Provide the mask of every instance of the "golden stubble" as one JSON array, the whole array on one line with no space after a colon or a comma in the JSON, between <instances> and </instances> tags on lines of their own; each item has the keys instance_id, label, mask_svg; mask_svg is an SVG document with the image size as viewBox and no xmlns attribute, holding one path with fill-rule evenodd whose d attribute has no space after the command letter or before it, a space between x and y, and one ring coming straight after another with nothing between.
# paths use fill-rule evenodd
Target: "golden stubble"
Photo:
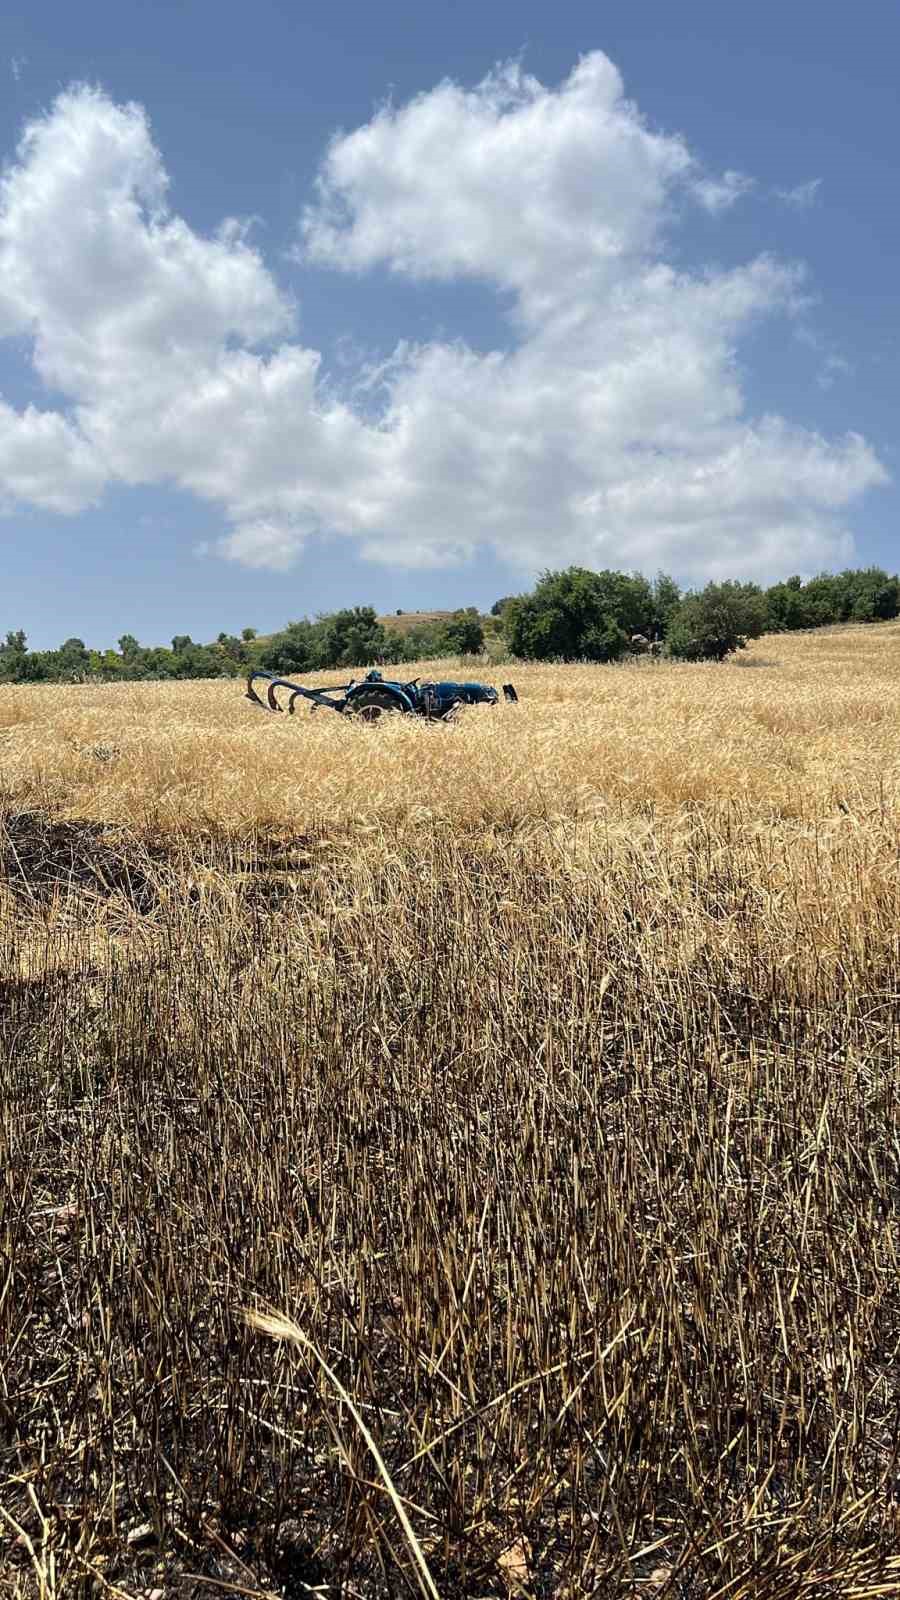
<instances>
[{"instance_id":1,"label":"golden stubble","mask_svg":"<svg viewBox=\"0 0 900 1600\"><path fill-rule=\"evenodd\" d=\"M390 1593L400 1582L444 1595L707 1594L735 1600L900 1594L897 1552L898 1126L900 1040L900 626L767 639L725 666L508 667L520 704L468 711L449 727L402 718L357 728L325 711L292 719L256 712L233 683L0 689L0 1424L13 1444L0 1465L1 1583L23 1594L179 1592L196 1571L237 1593Z\"/></svg>"}]
</instances>

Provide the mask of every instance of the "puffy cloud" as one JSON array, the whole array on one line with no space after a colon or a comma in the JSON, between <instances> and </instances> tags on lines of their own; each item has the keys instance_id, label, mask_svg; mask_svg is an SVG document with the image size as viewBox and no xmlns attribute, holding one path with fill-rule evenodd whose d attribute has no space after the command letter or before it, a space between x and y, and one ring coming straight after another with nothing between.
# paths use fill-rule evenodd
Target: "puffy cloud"
<instances>
[{"instance_id":1,"label":"puffy cloud","mask_svg":"<svg viewBox=\"0 0 900 1600\"><path fill-rule=\"evenodd\" d=\"M20 143L18 162L6 172L0 191L0 261L3 267L0 312L8 329L33 334L35 365L43 380L84 404L106 404L129 378L139 377L168 392L197 367L215 364L232 339L248 346L291 331L293 314L257 255L244 243L237 225L225 223L216 239L204 240L166 209L167 177L140 107L116 107L101 93L84 89L62 94L49 116L30 125Z\"/></svg>"},{"instance_id":2,"label":"puffy cloud","mask_svg":"<svg viewBox=\"0 0 900 1600\"><path fill-rule=\"evenodd\" d=\"M302 233L309 257L345 270L366 268L380 261L416 278L482 277L515 292L533 319L573 293L600 296L634 254L651 248L658 233L668 190L676 180L693 176L694 164L682 140L651 133L625 99L619 71L603 54L585 56L558 92L549 91L513 64L496 71L471 92L446 82L399 110L386 106L365 126L331 143L318 184L318 203L305 212Z\"/></svg>"},{"instance_id":3,"label":"puffy cloud","mask_svg":"<svg viewBox=\"0 0 900 1600\"><path fill-rule=\"evenodd\" d=\"M168 208L166 174L141 107L115 105L97 89L73 88L27 129L0 188L0 332L30 339L35 369L67 411L0 410L0 505L18 501L74 513L97 498L105 482L171 482L221 506L231 530L218 544L227 559L284 570L314 531L352 537L371 560L430 566L464 561L484 542L526 569L568 560L650 568L662 563L684 574L777 572L815 567L848 554L841 509L886 475L866 443L855 435L833 442L779 419L746 417L736 354L742 334L759 316L793 313L803 301L803 273L765 256L733 271L679 272L665 262L668 235L693 205L717 214L737 199L750 182L734 172L709 175L680 139L651 130L627 98L613 63L593 53L554 91L509 65L469 91L447 82L332 142L300 230L303 255L336 270L362 272L377 264L416 279L479 278L495 287L514 320L511 348L478 354L463 342L402 345L341 399L322 372L320 356L295 340L295 309L233 219L205 239ZM370 401L376 386L385 402L375 418Z\"/></svg>"},{"instance_id":4,"label":"puffy cloud","mask_svg":"<svg viewBox=\"0 0 900 1600\"><path fill-rule=\"evenodd\" d=\"M32 406L19 414L0 400L0 511L11 508L17 500L49 511L71 514L85 509L98 500L104 486L105 475L102 463L84 437L59 413L38 410Z\"/></svg>"}]
</instances>

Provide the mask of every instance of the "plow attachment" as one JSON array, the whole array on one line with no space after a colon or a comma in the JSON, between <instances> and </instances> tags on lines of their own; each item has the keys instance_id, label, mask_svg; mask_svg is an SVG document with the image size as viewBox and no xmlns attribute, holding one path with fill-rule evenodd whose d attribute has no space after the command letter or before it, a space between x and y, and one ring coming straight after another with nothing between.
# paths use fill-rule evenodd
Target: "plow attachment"
<instances>
[{"instance_id":1,"label":"plow attachment","mask_svg":"<svg viewBox=\"0 0 900 1600\"><path fill-rule=\"evenodd\" d=\"M432 682L422 683L418 679L405 683L384 680L379 672L371 671L364 679L338 685L328 685L313 689L266 671L258 670L250 673L246 682L246 697L260 709L294 714L298 701L310 701L310 710L326 707L340 714L351 714L367 721L374 721L384 714L396 713L417 715L432 720L446 720L462 705L483 704L496 705L500 697L494 687L478 683ZM518 696L512 684L504 684L501 689L506 702L518 702ZM286 706L278 698L279 691L288 696ZM257 682L264 686L265 699L256 689Z\"/></svg>"},{"instance_id":2,"label":"plow attachment","mask_svg":"<svg viewBox=\"0 0 900 1600\"><path fill-rule=\"evenodd\" d=\"M336 700L329 697L337 692L345 697L352 684L324 686L320 689L309 689L265 671L255 671L247 677L246 697L260 708L280 712L286 708L278 702L276 690L281 689L289 692L287 711L294 715L295 703L299 697L311 701L314 706L325 706L342 713L345 708L345 699ZM261 698L254 685L258 679L265 683L265 701Z\"/></svg>"}]
</instances>

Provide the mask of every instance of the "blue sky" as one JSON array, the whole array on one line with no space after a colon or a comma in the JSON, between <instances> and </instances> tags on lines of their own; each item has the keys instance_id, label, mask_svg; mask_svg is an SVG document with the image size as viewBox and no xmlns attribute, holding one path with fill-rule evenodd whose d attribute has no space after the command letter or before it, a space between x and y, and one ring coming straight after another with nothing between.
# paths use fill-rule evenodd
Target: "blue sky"
<instances>
[{"instance_id":1,"label":"blue sky","mask_svg":"<svg viewBox=\"0 0 900 1600\"><path fill-rule=\"evenodd\" d=\"M76 635L105 646L127 630L148 642L281 622L349 602L412 609L490 601L527 586L536 569L565 562L672 571L684 581L898 561L898 233L895 205L900 11L883 4L726 7L705 0L403 5L88 3L78 8L8 0L0 26L0 140L8 170L0 217L0 629L23 626L36 647Z\"/></svg>"}]
</instances>

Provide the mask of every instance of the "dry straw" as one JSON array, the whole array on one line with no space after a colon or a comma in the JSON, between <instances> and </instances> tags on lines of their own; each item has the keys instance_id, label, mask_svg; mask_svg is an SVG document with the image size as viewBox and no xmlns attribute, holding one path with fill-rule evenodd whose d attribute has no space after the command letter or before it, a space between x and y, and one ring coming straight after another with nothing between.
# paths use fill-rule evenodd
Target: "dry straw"
<instances>
[{"instance_id":1,"label":"dry straw","mask_svg":"<svg viewBox=\"0 0 900 1600\"><path fill-rule=\"evenodd\" d=\"M279 1340L285 1340L298 1346L318 1364L336 1393L349 1410L373 1457L380 1475L396 1512L417 1567L422 1591L433 1600L439 1600L439 1594L432 1577L426 1559L378 1446L351 1396L315 1345L295 1322L281 1313L251 1309L245 1313L249 1325L257 1331Z\"/></svg>"},{"instance_id":2,"label":"dry straw","mask_svg":"<svg viewBox=\"0 0 900 1600\"><path fill-rule=\"evenodd\" d=\"M14 1594L178 1592L200 1578L226 1592L468 1595L717 1595L722 1600L868 1600L899 1593L897 1488L900 1472L900 1002L900 627L768 639L724 667L524 668L518 706L470 710L456 726L350 727L324 711L301 721L253 712L234 683L0 688L0 1581ZM236 1314L235 1306L275 1306L290 1315Z\"/></svg>"}]
</instances>

